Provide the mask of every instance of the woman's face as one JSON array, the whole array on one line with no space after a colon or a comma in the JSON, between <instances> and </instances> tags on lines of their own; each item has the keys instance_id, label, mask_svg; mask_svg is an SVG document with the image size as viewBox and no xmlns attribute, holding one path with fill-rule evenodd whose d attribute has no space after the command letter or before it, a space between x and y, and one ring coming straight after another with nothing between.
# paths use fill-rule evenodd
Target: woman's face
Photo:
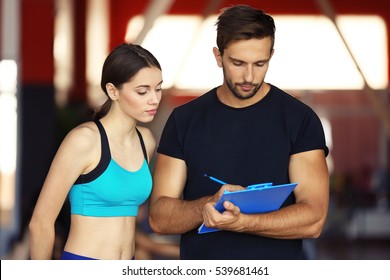
<instances>
[{"instance_id":1,"label":"woman's face","mask_svg":"<svg viewBox=\"0 0 390 280\"><path fill-rule=\"evenodd\" d=\"M152 121L157 111L162 95L162 71L154 66L141 69L129 82L123 84L122 88L118 90L118 96L117 100L123 112L134 119L141 122L148 122Z\"/></svg>"}]
</instances>

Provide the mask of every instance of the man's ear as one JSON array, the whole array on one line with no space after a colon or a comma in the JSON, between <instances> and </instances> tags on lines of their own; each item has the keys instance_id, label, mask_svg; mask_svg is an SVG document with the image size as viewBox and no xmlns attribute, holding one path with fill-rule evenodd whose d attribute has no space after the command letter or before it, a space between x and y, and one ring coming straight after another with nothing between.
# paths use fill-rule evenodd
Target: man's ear
<instances>
[{"instance_id":1,"label":"man's ear","mask_svg":"<svg viewBox=\"0 0 390 280\"><path fill-rule=\"evenodd\" d=\"M218 66L221 67L222 67L223 63L222 65L222 56L218 48L214 47L213 49L213 53L216 60Z\"/></svg>"},{"instance_id":2,"label":"man's ear","mask_svg":"<svg viewBox=\"0 0 390 280\"><path fill-rule=\"evenodd\" d=\"M106 90L108 95L111 100L117 100L118 98L118 91L115 86L111 83L107 83L106 86Z\"/></svg>"}]
</instances>

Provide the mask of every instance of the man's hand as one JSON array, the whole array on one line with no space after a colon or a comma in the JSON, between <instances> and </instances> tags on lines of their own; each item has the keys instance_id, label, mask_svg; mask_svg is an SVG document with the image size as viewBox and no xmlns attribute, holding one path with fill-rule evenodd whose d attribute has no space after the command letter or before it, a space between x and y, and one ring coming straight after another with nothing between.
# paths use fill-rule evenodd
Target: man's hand
<instances>
[{"instance_id":1,"label":"man's hand","mask_svg":"<svg viewBox=\"0 0 390 280\"><path fill-rule=\"evenodd\" d=\"M240 209L232 203L226 200L223 205L225 209L222 213L215 209L216 203L222 195L225 190L234 191L245 189L241 186L235 185L224 185L212 198L212 200L204 205L202 213L204 222L207 227L213 228L217 228L223 230L239 231L241 228L239 225L238 221L241 214Z\"/></svg>"},{"instance_id":2,"label":"man's hand","mask_svg":"<svg viewBox=\"0 0 390 280\"><path fill-rule=\"evenodd\" d=\"M236 185L226 184L222 186L217 193L216 193L207 200L207 202L214 202L214 206L216 204L226 190L229 191L236 191L245 189L245 188L239 185Z\"/></svg>"}]
</instances>

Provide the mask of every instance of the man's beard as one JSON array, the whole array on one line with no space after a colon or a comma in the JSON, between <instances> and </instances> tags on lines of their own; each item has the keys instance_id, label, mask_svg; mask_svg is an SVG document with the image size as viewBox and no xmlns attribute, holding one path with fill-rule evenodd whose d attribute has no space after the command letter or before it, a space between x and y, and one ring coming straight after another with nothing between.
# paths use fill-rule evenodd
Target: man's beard
<instances>
[{"instance_id":1,"label":"man's beard","mask_svg":"<svg viewBox=\"0 0 390 280\"><path fill-rule=\"evenodd\" d=\"M225 73L224 74L224 78L228 87L233 94L233 95L239 99L244 100L252 98L257 92L260 88L263 82L259 83L261 84L243 83L239 83L233 84L233 82L232 81L227 79ZM237 88L237 85L248 85L255 86L253 90L247 95L242 95Z\"/></svg>"}]
</instances>

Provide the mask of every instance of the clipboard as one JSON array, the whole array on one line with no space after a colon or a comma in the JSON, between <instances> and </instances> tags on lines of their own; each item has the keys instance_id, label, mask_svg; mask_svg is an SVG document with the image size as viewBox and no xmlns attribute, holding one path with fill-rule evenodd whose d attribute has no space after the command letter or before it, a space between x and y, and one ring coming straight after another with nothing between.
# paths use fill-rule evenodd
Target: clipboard
<instances>
[{"instance_id":1,"label":"clipboard","mask_svg":"<svg viewBox=\"0 0 390 280\"><path fill-rule=\"evenodd\" d=\"M239 207L241 212L245 214L251 214L271 212L279 209L283 203L291 193L297 185L297 183L284 184L280 185L274 185L271 183L262 183L264 184L249 185L246 189L232 192L228 191L225 191L217 203L215 209L222 213L225 209L222 204L226 201L229 201ZM218 228L209 228L203 223L198 230L198 234L220 231Z\"/></svg>"}]
</instances>

